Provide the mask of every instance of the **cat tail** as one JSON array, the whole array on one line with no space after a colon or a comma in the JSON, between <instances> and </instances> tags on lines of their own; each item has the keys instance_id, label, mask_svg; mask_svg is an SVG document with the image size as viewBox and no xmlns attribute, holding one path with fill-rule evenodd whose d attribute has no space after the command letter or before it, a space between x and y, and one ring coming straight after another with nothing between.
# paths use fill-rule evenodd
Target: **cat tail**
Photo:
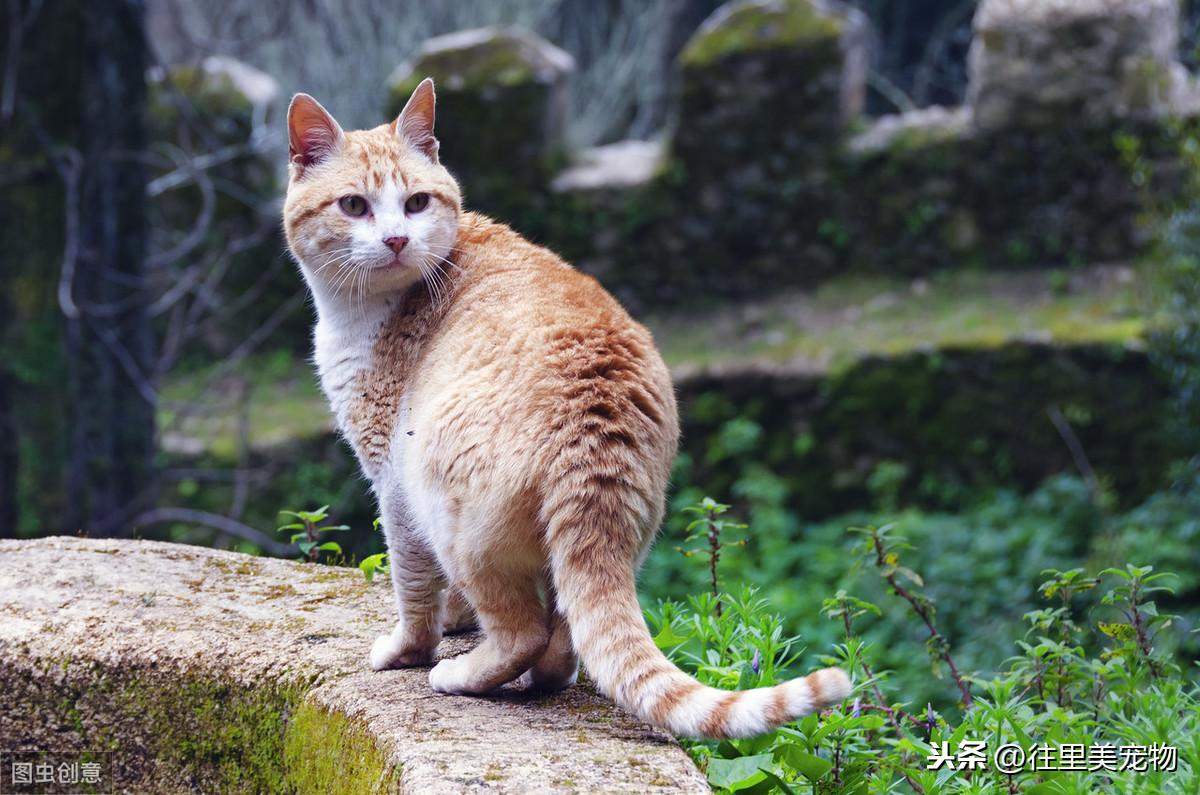
<instances>
[{"instance_id":1,"label":"cat tail","mask_svg":"<svg viewBox=\"0 0 1200 795\"><path fill-rule=\"evenodd\" d=\"M852 689L847 675L839 668L826 668L776 686L742 691L727 691L705 686L672 664L651 638L637 598L633 570L641 536L632 521L640 513L610 480L607 488L560 489L560 501L549 514L547 539L558 610L567 618L573 644L598 688L615 702L642 719L682 736L717 739L751 737L844 700Z\"/></svg>"}]
</instances>

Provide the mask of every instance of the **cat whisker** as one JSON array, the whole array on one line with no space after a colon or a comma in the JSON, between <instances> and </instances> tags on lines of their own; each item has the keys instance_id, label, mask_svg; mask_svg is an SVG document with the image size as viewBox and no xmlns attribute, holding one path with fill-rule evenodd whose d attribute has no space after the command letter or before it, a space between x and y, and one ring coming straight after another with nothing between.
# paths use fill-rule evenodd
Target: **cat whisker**
<instances>
[{"instance_id":1,"label":"cat whisker","mask_svg":"<svg viewBox=\"0 0 1200 795\"><path fill-rule=\"evenodd\" d=\"M450 259L429 251L427 256L435 258L441 262L455 269L460 273L465 273L464 269L460 267L457 263Z\"/></svg>"},{"instance_id":2,"label":"cat whisker","mask_svg":"<svg viewBox=\"0 0 1200 795\"><path fill-rule=\"evenodd\" d=\"M331 254L328 260L314 272L318 274L332 265L339 265L344 263L354 257L353 249L346 249L343 253Z\"/></svg>"}]
</instances>

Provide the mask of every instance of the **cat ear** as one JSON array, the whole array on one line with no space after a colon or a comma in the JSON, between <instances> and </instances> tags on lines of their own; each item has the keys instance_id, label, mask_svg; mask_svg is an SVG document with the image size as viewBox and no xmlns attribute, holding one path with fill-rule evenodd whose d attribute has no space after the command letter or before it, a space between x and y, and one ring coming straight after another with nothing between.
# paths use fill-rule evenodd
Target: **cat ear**
<instances>
[{"instance_id":1,"label":"cat ear","mask_svg":"<svg viewBox=\"0 0 1200 795\"><path fill-rule=\"evenodd\" d=\"M405 143L421 152L434 163L438 163L439 143L434 136L435 104L436 99L433 80L426 77L416 88L403 109L392 125L395 132Z\"/></svg>"},{"instance_id":2,"label":"cat ear","mask_svg":"<svg viewBox=\"0 0 1200 795\"><path fill-rule=\"evenodd\" d=\"M315 164L325 159L339 147L344 137L343 130L335 119L312 97L303 93L298 93L293 98L288 111L289 149L290 161L301 168Z\"/></svg>"}]
</instances>

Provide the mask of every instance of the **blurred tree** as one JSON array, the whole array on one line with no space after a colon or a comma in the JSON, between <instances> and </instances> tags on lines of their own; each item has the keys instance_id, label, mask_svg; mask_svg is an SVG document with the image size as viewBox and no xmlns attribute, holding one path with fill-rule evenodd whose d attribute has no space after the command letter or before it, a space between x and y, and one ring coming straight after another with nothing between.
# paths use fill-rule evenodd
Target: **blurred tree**
<instances>
[{"instance_id":1,"label":"blurred tree","mask_svg":"<svg viewBox=\"0 0 1200 795\"><path fill-rule=\"evenodd\" d=\"M0 241L12 266L4 270L2 291L14 304L11 323L0 338L4 390L13 407L8 421L16 427L17 476L7 475L0 502L20 506L22 530L83 530L94 535L123 535L130 515L153 500L153 473L155 392L146 375L153 342L144 287L145 185L143 170L146 51L142 3L135 0L14 0L7 5L8 36L0 111L4 118L6 144L0 148L0 183L6 187L0 208Z\"/></svg>"}]
</instances>

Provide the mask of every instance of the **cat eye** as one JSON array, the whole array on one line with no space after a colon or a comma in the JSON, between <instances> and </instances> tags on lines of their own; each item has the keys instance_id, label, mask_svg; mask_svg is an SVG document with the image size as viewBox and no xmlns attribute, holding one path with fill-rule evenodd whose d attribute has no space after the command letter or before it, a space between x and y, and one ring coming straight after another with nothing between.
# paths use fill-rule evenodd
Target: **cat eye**
<instances>
[{"instance_id":1,"label":"cat eye","mask_svg":"<svg viewBox=\"0 0 1200 795\"><path fill-rule=\"evenodd\" d=\"M406 213L411 214L415 214L421 212L429 205L430 199L430 194L426 193L415 193L407 199L404 206Z\"/></svg>"},{"instance_id":2,"label":"cat eye","mask_svg":"<svg viewBox=\"0 0 1200 795\"><path fill-rule=\"evenodd\" d=\"M368 207L367 201L364 197L357 195L351 195L340 198L338 203L343 212L352 217L360 217L366 214Z\"/></svg>"}]
</instances>

